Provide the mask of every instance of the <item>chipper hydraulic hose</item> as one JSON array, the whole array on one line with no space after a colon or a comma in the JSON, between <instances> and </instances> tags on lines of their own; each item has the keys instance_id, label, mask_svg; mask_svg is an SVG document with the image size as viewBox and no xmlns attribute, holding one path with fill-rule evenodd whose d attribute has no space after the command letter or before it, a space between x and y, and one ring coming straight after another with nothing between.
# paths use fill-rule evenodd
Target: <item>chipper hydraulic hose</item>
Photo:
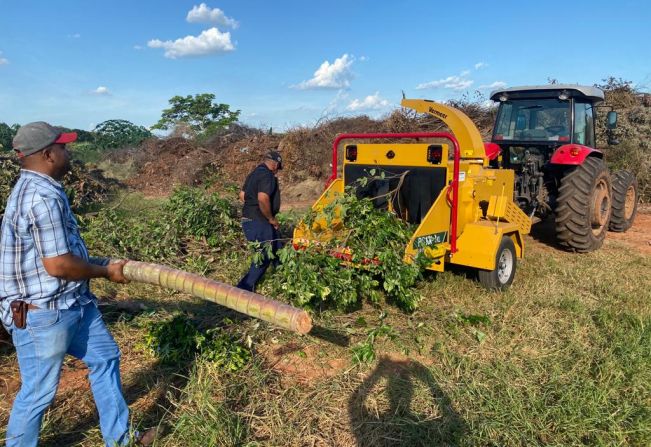
<instances>
[{"instance_id":1,"label":"chipper hydraulic hose","mask_svg":"<svg viewBox=\"0 0 651 447\"><path fill-rule=\"evenodd\" d=\"M312 328L311 318L307 312L252 292L247 291L194 274L160 265L129 260L125 265L123 271L126 278L131 281L157 285L189 294L218 304L252 317L266 321L280 327L302 334L307 334Z\"/></svg>"}]
</instances>

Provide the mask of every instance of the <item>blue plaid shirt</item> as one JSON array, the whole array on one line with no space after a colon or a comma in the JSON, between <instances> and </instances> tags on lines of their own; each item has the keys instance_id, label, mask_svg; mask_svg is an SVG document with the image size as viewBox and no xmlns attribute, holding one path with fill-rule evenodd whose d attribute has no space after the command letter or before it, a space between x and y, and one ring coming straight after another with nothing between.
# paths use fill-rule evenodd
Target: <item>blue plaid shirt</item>
<instances>
[{"instance_id":1,"label":"blue plaid shirt","mask_svg":"<svg viewBox=\"0 0 651 447\"><path fill-rule=\"evenodd\" d=\"M56 309L68 309L76 303L83 305L96 300L90 291L88 280L70 281L50 276L43 266L42 258L54 257L70 253L84 260L105 266L107 260L89 258L87 249L80 235L77 222L71 209L62 185L47 175L23 169L21 174L8 199L0 232L0 308L2 323L8 327L12 324L9 303L18 298L41 308Z\"/></svg>"}]
</instances>

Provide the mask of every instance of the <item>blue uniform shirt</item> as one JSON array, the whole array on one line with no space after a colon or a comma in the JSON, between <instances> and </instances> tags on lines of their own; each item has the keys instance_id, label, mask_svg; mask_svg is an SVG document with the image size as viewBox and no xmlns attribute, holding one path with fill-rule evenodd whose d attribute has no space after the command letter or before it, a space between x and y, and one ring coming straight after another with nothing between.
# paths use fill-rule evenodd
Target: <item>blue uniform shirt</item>
<instances>
[{"instance_id":1,"label":"blue uniform shirt","mask_svg":"<svg viewBox=\"0 0 651 447\"><path fill-rule=\"evenodd\" d=\"M77 303L83 305L96 300L90 291L88 280L70 281L54 277L48 274L43 265L42 258L54 257L70 253L89 262L105 265L107 260L90 259L85 244L80 235L77 222L72 211L62 185L47 175L23 169L21 174L8 199L0 232L0 316L4 325L11 326L10 302L20 299L39 307L53 309L68 309Z\"/></svg>"}]
</instances>

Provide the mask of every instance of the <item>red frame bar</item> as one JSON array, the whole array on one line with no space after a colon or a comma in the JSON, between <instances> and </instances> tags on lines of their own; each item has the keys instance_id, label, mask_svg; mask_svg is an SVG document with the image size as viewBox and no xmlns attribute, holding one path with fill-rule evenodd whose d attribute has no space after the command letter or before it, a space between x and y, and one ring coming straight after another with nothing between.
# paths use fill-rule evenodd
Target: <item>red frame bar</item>
<instances>
[{"instance_id":1,"label":"red frame bar","mask_svg":"<svg viewBox=\"0 0 651 447\"><path fill-rule=\"evenodd\" d=\"M337 178L338 159L337 155L339 143L343 140L348 139L396 139L419 138L445 138L452 142L454 149L454 161L452 186L451 225L450 243L451 245L451 253L456 253L458 202L458 195L460 151L458 140L453 134L446 132L419 132L415 133L355 133L339 135L333 142L332 169L332 173L326 184L326 187Z\"/></svg>"}]
</instances>

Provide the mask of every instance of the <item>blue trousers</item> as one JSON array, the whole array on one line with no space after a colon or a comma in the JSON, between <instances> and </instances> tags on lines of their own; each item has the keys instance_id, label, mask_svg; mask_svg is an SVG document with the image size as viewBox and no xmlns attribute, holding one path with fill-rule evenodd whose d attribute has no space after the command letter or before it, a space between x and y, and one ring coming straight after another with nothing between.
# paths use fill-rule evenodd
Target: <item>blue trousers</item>
<instances>
[{"instance_id":1,"label":"blue trousers","mask_svg":"<svg viewBox=\"0 0 651 447\"><path fill-rule=\"evenodd\" d=\"M242 226L245 236L249 242L259 242L263 243L269 241L272 247L272 252L275 254L277 250L281 247L281 243L279 239L279 232L269 223L265 221L256 220L242 221ZM272 261L267 255L266 250L262 246L263 259L260 264L252 262L249 270L239 282L237 285L238 288L254 292L257 284L264 274Z\"/></svg>"},{"instance_id":2,"label":"blue trousers","mask_svg":"<svg viewBox=\"0 0 651 447\"><path fill-rule=\"evenodd\" d=\"M106 327L95 304L91 303L82 306L77 305L67 310L51 310L47 309L29 310L27 314L27 324L24 329L10 328L18 359L22 381L21 388L13 404L7 429L6 447L37 447L42 418L55 396L65 355L69 354L83 361L89 367L89 380L99 416L102 435L107 446L123 445L129 441L129 411L122 394L119 367L120 352L113 338Z\"/></svg>"}]
</instances>

